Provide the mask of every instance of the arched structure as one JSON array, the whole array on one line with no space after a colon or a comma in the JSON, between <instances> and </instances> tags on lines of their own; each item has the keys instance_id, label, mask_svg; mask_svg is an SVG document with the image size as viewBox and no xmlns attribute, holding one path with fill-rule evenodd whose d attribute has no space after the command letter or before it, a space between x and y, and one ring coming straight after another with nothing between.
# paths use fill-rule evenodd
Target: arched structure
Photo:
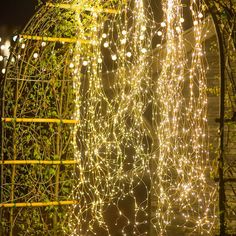
<instances>
[{"instance_id":1,"label":"arched structure","mask_svg":"<svg viewBox=\"0 0 236 236\"><path fill-rule=\"evenodd\" d=\"M150 5L145 1L62 1L49 2L41 8L18 37L7 66L3 95L1 115L2 119L1 126L1 216L4 220L2 226L2 234L11 236L25 231L29 235L68 235L143 235L148 234L159 235L172 234L211 235L215 230L215 187L209 177L211 163L208 158L207 137L207 74L203 44L207 34L203 14L203 6L190 1L193 25L191 38L186 38L183 28L183 7L180 0L163 0L164 19L161 24L153 21ZM153 39L157 35L162 43L157 50L153 50ZM29 213L33 218L28 219Z\"/></svg>"}]
</instances>

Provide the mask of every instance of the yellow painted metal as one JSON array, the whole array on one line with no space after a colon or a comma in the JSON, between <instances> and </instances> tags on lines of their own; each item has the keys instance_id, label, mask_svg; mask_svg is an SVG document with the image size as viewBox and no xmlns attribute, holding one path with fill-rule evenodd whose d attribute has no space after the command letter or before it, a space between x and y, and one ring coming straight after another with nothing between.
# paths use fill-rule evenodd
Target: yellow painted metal
<instances>
[{"instance_id":1,"label":"yellow painted metal","mask_svg":"<svg viewBox=\"0 0 236 236\"><path fill-rule=\"evenodd\" d=\"M21 207L37 207L54 206L71 205L79 204L78 203L78 201L53 201L51 202L35 202L29 203L31 202L19 203L0 203L0 208L4 208Z\"/></svg>"},{"instance_id":2,"label":"yellow painted metal","mask_svg":"<svg viewBox=\"0 0 236 236\"><path fill-rule=\"evenodd\" d=\"M73 165L79 163L77 160L0 160L0 165L33 165L37 164L48 165Z\"/></svg>"},{"instance_id":3,"label":"yellow painted metal","mask_svg":"<svg viewBox=\"0 0 236 236\"><path fill-rule=\"evenodd\" d=\"M82 7L74 4L60 4L46 3L46 6L55 7L66 9L71 9L77 11L89 11L99 13L103 12L104 13L115 14L119 13L119 11L115 9L100 8L94 7L95 8L91 7L86 7L80 8Z\"/></svg>"},{"instance_id":4,"label":"yellow painted metal","mask_svg":"<svg viewBox=\"0 0 236 236\"><path fill-rule=\"evenodd\" d=\"M39 118L2 118L2 121L7 123L8 122L28 123L55 123L72 124L77 124L80 122L77 120L61 119L55 119Z\"/></svg>"},{"instance_id":5,"label":"yellow painted metal","mask_svg":"<svg viewBox=\"0 0 236 236\"><path fill-rule=\"evenodd\" d=\"M94 42L90 40L81 39L77 38L67 38L51 37L38 36L26 35L19 35L19 38L22 39L26 39L39 41L52 42L70 43L74 43L78 42L82 44L93 44Z\"/></svg>"}]
</instances>

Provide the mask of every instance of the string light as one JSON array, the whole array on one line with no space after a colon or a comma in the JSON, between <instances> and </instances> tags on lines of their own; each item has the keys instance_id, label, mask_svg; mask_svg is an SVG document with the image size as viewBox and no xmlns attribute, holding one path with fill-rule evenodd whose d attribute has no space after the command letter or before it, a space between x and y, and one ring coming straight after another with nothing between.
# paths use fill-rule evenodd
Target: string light
<instances>
[{"instance_id":1,"label":"string light","mask_svg":"<svg viewBox=\"0 0 236 236\"><path fill-rule=\"evenodd\" d=\"M39 53L34 53L33 56L36 60L37 59L39 55L37 54Z\"/></svg>"},{"instance_id":2,"label":"string light","mask_svg":"<svg viewBox=\"0 0 236 236\"><path fill-rule=\"evenodd\" d=\"M125 222L120 231L123 235L127 234L127 228L132 224L133 230L132 234L139 235L140 225L147 224L149 198L158 202L151 221L158 235L165 235L169 227L182 228L184 232L211 235L215 224L214 204L215 198L215 188L207 181L207 172L209 165L206 136L207 128L206 108L207 104L206 81L202 43L203 26L201 20L203 16L199 13L202 7L191 0L191 8L194 27L193 29L195 40L192 57L189 64L185 50L183 31L183 7L180 0L163 0L164 19L161 24L162 30L156 30L157 34L166 44L164 50L159 43L158 47L165 51L165 58L160 58L161 72L157 79L153 80L150 69L153 62L152 52L152 40L155 35L153 21L147 17L143 1L134 0L133 4L127 2L107 3L106 7L118 9L119 14L107 18L102 14L93 14L88 26L75 11L75 17L78 27L78 34L81 39L90 40L95 43L89 44L77 43L73 51L73 57L70 66L73 70L73 84L75 100L75 106L73 119L81 121L72 129L74 154L75 158L79 163L76 167L74 175L75 185L72 193L73 199L78 200L80 205L74 206L68 214L70 219L69 224L72 231L71 235L96 235L96 227L102 228L110 234L110 230L105 219L104 212L111 206L115 207L117 211L116 225L121 218ZM127 216L120 206L121 202L128 197L132 199L134 207L132 216ZM146 192L145 200L141 202L135 194L135 189L140 184L144 184ZM144 113L150 105L152 109L152 123L145 122ZM91 2L89 8L101 8L102 1ZM151 184L151 190L143 179L147 175ZM188 85L188 96L183 96L183 88ZM139 220L139 214L146 215L144 220ZM108 74L112 79L105 79L103 74ZM78 0L77 5L82 8L82 3ZM87 37L88 29L91 31ZM146 127L151 124L151 129ZM151 146L148 139L152 140Z\"/></svg>"},{"instance_id":3,"label":"string light","mask_svg":"<svg viewBox=\"0 0 236 236\"><path fill-rule=\"evenodd\" d=\"M166 30L165 34L166 48L166 55L162 62L162 67L161 74L158 78L156 94L154 101L156 101L156 110L155 114L160 117L157 129L159 146L155 161L155 165L157 168L154 173L154 182L152 191L157 201L157 207L155 219L157 221L156 228L158 235L165 235L169 227L182 227L183 231L189 233L196 232L200 235L212 235L215 222L214 204L215 204L215 189L213 184L209 184L207 179L209 162L208 157L208 150L206 137L207 127L207 120L206 116L207 112L206 75L204 63L202 43L203 25L195 16L201 6L196 4L194 1L190 1L194 26L193 30L195 39L191 63L187 64L187 56L185 51L182 24L184 21L183 16L183 7L180 0L167 0L163 2L163 8L166 21ZM189 96L183 95L183 87L189 84Z\"/></svg>"},{"instance_id":4,"label":"string light","mask_svg":"<svg viewBox=\"0 0 236 236\"><path fill-rule=\"evenodd\" d=\"M72 195L81 203L72 209L70 224L72 231L72 235L95 234L97 224L109 233L104 217L104 211L114 203L120 215L126 221L121 230L125 234L127 226L132 222L118 206L127 197L132 197L135 207L133 215L134 219L134 233L139 232L140 225L148 223L144 221L138 222L138 213L147 211L148 205L148 198L143 202L139 202L136 198L134 189L141 183L149 165L148 144L144 144L147 138L143 121L143 115L148 105L148 95L145 89L151 80L151 74L149 73L150 63L147 59L146 53L151 50L152 33L148 31L148 20L144 13L144 6L142 1L135 1L131 12L131 6L127 3L112 4L106 7L119 9L120 14L111 17L104 22L104 17L99 14L90 21L90 28L97 30L91 33L90 39L98 43L90 45L77 44L74 49L72 62L79 73L74 73L75 110L73 119L81 121L73 128L73 143L75 159L80 161L75 171L75 184ZM112 66L106 73L112 73L114 77L114 82L103 83L104 68L102 62L103 58L112 61ZM77 20L80 39L85 37L86 27L77 12L75 16ZM132 26L128 22L128 17L132 17L133 21ZM103 54L101 45L107 50L108 54ZM99 5L91 3L91 8ZM86 71L82 67L86 63ZM109 27L104 27L107 23Z\"/></svg>"}]
</instances>

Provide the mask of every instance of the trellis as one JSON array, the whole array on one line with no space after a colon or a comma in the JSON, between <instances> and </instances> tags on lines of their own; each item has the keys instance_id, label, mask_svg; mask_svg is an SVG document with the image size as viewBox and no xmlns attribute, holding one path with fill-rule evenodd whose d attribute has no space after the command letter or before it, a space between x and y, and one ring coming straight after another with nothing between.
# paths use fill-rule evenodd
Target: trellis
<instances>
[{"instance_id":1,"label":"trellis","mask_svg":"<svg viewBox=\"0 0 236 236\"><path fill-rule=\"evenodd\" d=\"M90 40L79 39L76 34L76 22L68 26L66 21L73 21L73 11L105 12L111 14L116 14L117 10L100 8L82 9L75 8L70 4L64 4L46 3L34 16L17 39L8 64L3 90L3 96L1 112L1 180L1 202L0 206L1 230L1 235L17 235L26 230L27 235L60 235L64 234L61 223L58 227L58 221L63 221L67 211L64 206L78 204L76 200L67 200L72 186L72 173L78 161L74 160L71 144L71 127L80 121L71 119L73 112L73 95L71 70L68 66L71 59L69 51L73 49L75 43L92 44ZM41 192L41 196L35 196L31 189L35 189L35 193ZM28 230L24 229L29 216L31 222L27 224ZM43 222L40 215L47 215ZM59 28L61 26L67 27L65 31ZM52 188L49 192L45 183ZM37 58L39 49L41 52L40 58ZM63 55L58 57L56 53ZM19 185L23 186L19 191ZM29 207L34 207L31 211ZM57 205L59 210L55 209ZM27 211L21 210L25 208Z\"/></svg>"},{"instance_id":2,"label":"trellis","mask_svg":"<svg viewBox=\"0 0 236 236\"><path fill-rule=\"evenodd\" d=\"M220 118L215 120L219 122L220 136L220 144L219 157L218 176L217 180L219 183L219 207L220 229L220 235L233 234L236 232L235 223L236 211L235 213L236 193L236 185L235 187L236 180L235 176L236 171L235 158L235 146L236 128L235 124L236 104L236 85L235 50L236 40L235 36L236 28L236 4L234 0L220 1L213 1L205 0L213 19L215 25L219 51L220 75Z\"/></svg>"},{"instance_id":3,"label":"trellis","mask_svg":"<svg viewBox=\"0 0 236 236\"><path fill-rule=\"evenodd\" d=\"M18 37L16 44L8 64L3 94L2 119L2 136L1 183L2 190L1 195L1 218L6 219L3 223L3 234L14 235L16 231L24 231L25 224L20 221L27 221L28 213L21 209L27 207L34 207L38 210L32 209L32 220L27 226L29 231L25 232L31 235L37 229L37 234L60 235L68 233L71 225L65 226L72 207L80 204L79 200L67 199L74 183L73 175L78 172L77 166L80 162L74 159L74 148L72 144L73 126L79 125L81 121L73 118L74 100L76 96L73 90L73 76L71 61L75 44L93 45L94 41L78 36L76 32L78 26L74 20L72 11L85 12L84 25L89 28L88 33L89 35L91 16L86 19L85 15L90 13L103 14L106 19L106 14L116 15L120 13L119 9L111 8L108 3L106 8L96 5L83 8L68 4L58 4L46 3ZM149 134L143 137L147 139L148 135L154 140L152 130L156 125L156 120L150 125L148 121L135 110L135 118L141 118L144 125L141 130ZM147 202L144 207L135 205L135 217L140 212L147 214ZM142 165L139 165L134 173L143 182ZM32 176L36 176L34 190L25 194L29 188L28 184L34 183ZM132 170L126 174L127 180L131 176L133 182ZM129 85L121 81L120 85L124 85L124 89L129 89ZM148 221L151 222L151 212L148 212ZM67 205L72 206L68 212ZM129 191L133 194L133 186ZM145 185L147 193L150 190ZM40 196L33 194L40 192ZM136 99L140 104L143 101ZM20 186L18 183L26 182ZM10 199L5 199L8 194ZM150 203L149 201L148 206L150 211ZM157 148L155 143L153 149ZM127 75L123 70L123 75ZM41 189L40 185L45 185ZM36 207L45 207L40 209Z\"/></svg>"}]
</instances>

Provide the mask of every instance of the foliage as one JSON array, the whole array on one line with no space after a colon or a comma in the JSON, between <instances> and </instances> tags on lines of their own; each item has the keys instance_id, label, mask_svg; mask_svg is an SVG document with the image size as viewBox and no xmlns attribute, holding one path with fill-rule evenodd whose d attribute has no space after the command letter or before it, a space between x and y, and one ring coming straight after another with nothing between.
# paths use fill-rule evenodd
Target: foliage
<instances>
[{"instance_id":1,"label":"foliage","mask_svg":"<svg viewBox=\"0 0 236 236\"><path fill-rule=\"evenodd\" d=\"M22 40L18 39L9 60L4 87L3 108L2 117L47 118L71 119L72 115L74 94L72 88L71 73L68 66L71 56L70 52L73 48L74 44L65 44L54 42L46 42L42 44L42 41ZM3 123L2 156L5 160L43 160L73 160L71 142L71 125L60 123L16 123L13 119L12 123ZM2 180L2 197L1 202L43 202L68 200L73 183L71 176L74 166L52 165L20 165L12 166L4 165L1 170ZM7 208L2 210L1 226L3 235L63 235L62 224L56 223L65 221L67 207L49 207L43 208L37 207L28 209L24 208ZM22 33L28 35L39 35L59 37L75 37L76 32L73 20L73 14L69 11L61 11L43 6L32 19Z\"/></svg>"}]
</instances>

